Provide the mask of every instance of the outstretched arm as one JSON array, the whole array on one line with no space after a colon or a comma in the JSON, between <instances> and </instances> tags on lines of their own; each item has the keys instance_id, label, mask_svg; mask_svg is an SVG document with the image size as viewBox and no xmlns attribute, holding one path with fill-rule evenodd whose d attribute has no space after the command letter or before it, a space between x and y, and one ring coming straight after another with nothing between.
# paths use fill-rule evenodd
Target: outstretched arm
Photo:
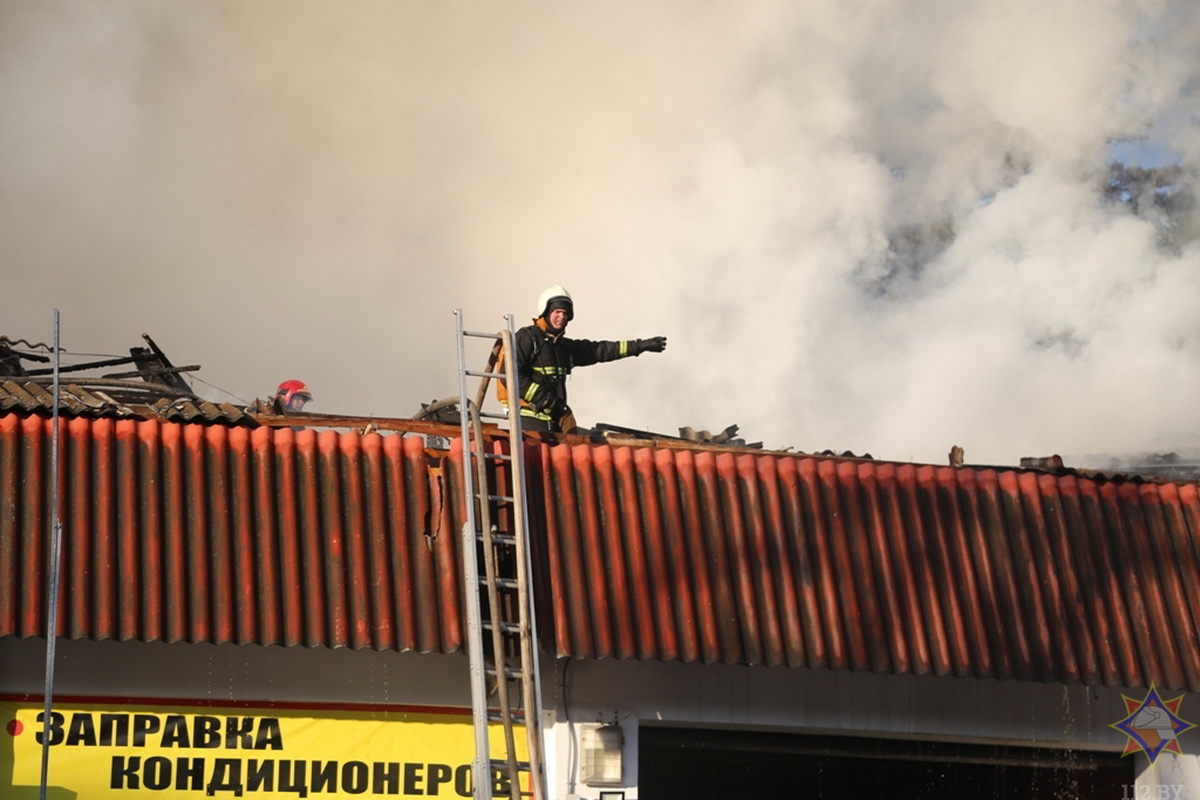
<instances>
[{"instance_id":1,"label":"outstretched arm","mask_svg":"<svg viewBox=\"0 0 1200 800\"><path fill-rule=\"evenodd\" d=\"M584 366L639 355L644 352L662 352L666 348L667 336L657 336L647 339L640 339L613 341L571 340L571 353L574 366Z\"/></svg>"}]
</instances>

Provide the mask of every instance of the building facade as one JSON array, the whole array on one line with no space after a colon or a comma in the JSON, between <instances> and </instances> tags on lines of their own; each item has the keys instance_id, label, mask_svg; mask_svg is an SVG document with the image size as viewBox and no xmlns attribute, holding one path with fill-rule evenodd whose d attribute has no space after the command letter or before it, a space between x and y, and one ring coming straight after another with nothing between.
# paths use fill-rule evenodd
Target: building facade
<instances>
[{"instance_id":1,"label":"building facade","mask_svg":"<svg viewBox=\"0 0 1200 800\"><path fill-rule=\"evenodd\" d=\"M1200 498L1195 484L1054 470L917 465L688 443L529 438L525 455L541 659L548 785L554 798L838 796L1200 797L1200 769L1186 719L1200 715ZM457 428L443 429L451 448L432 451L417 433L271 427L242 416L182 421L93 410L74 412L60 423L58 489L63 549L48 782L63 796L462 795L471 736L460 539L465 510ZM44 697L53 432L44 407L0 413L0 702L9 713L7 748L0 748L0 789L30 797Z\"/></svg>"}]
</instances>

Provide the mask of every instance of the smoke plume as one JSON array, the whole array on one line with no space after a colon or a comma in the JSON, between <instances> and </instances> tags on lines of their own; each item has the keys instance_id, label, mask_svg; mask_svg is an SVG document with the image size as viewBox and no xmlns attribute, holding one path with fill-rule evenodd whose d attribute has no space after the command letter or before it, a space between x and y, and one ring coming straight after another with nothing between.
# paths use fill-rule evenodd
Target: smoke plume
<instances>
[{"instance_id":1,"label":"smoke plume","mask_svg":"<svg viewBox=\"0 0 1200 800\"><path fill-rule=\"evenodd\" d=\"M0 3L0 334L48 341L54 307L62 311L62 341L70 351L121 354L147 330L177 364L203 363L197 388L210 399L265 397L282 378L301 377L314 389L313 411L403 417L457 390L453 308L476 330L498 329L509 312L525 325L542 287L562 282L577 300L571 335L590 338L670 337L667 352L577 371L570 384L577 417L661 432L740 425L742 435L772 447L849 450L892 459L943 462L952 443L965 447L967 463L1015 463L1021 455L1172 449L1198 442L1193 402L1200 393L1200 220L1194 198L1200 153L1200 6L1187 0L1136 0L696 3L324 3L308 0L163 4L146 0L10 2Z\"/></svg>"}]
</instances>

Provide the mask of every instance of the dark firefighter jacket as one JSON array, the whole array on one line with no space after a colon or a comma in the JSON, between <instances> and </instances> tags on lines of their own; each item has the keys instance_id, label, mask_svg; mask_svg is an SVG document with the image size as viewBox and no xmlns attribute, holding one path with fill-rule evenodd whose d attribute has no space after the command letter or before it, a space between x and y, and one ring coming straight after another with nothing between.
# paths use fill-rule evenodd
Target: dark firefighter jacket
<instances>
[{"instance_id":1,"label":"dark firefighter jacket","mask_svg":"<svg viewBox=\"0 0 1200 800\"><path fill-rule=\"evenodd\" d=\"M517 352L517 376L521 397L521 412L523 416L556 423L568 414L566 380L573 368L609 361L638 354L634 340L616 341L597 341L550 336L545 320L539 317L533 324L519 329L515 335L515 348ZM497 391L500 401L507 405L507 395L503 382L498 382ZM504 354L502 353L496 372L502 372Z\"/></svg>"}]
</instances>

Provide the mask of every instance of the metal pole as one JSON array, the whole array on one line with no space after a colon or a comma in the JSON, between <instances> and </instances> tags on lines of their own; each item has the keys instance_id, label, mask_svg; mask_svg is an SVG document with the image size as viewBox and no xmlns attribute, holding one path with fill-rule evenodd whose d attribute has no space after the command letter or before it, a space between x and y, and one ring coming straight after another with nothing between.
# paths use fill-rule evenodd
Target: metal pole
<instances>
[{"instance_id":1,"label":"metal pole","mask_svg":"<svg viewBox=\"0 0 1200 800\"><path fill-rule=\"evenodd\" d=\"M40 800L46 800L47 794L52 700L53 696L59 586L62 527L59 515L59 463L60 443L59 420L60 388L60 352L59 342L60 320L59 310L55 309L53 314L54 326L54 347L55 355L53 387L51 485L52 525L49 592L47 615L47 635L40 784L39 795Z\"/></svg>"}]
</instances>

